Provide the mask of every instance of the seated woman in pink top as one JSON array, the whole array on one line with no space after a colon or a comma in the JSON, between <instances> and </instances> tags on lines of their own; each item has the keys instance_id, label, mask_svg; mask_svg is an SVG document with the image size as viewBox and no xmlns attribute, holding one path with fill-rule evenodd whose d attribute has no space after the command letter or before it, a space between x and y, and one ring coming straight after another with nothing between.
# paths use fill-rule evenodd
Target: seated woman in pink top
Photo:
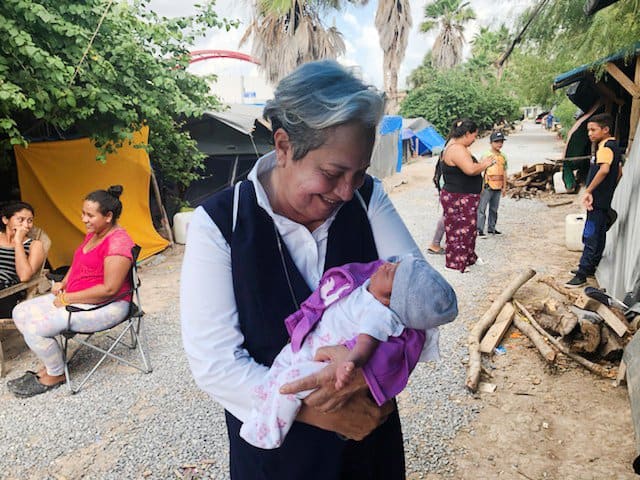
<instances>
[{"instance_id":1,"label":"seated woman in pink top","mask_svg":"<svg viewBox=\"0 0 640 480\"><path fill-rule=\"evenodd\" d=\"M74 254L71 267L62 281L53 285L51 293L18 304L13 311L14 322L30 348L45 365L37 372L28 372L24 375L7 383L8 389L19 397L30 397L60 386L65 380L62 352L54 337L67 328L68 313L64 307L70 304L82 306L92 306L117 298L118 300L102 308L89 312L75 312L71 318L71 325L74 330L88 333L98 331L118 324L128 312L130 296L125 293L131 289L128 273L131 265L133 241L124 229L116 223L122 211L122 204L119 198L124 189L119 185L92 192L85 198L82 210L82 221L86 225L87 235Z\"/></svg>"}]
</instances>

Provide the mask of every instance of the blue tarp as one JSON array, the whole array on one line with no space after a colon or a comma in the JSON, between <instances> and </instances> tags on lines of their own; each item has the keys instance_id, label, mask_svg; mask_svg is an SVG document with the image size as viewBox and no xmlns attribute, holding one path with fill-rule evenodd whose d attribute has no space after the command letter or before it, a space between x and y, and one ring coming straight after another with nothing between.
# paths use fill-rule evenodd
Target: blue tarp
<instances>
[{"instance_id":1,"label":"blue tarp","mask_svg":"<svg viewBox=\"0 0 640 480\"><path fill-rule=\"evenodd\" d=\"M445 143L445 139L437 132L433 126L431 126L417 132L414 132L419 141L418 144L418 154L423 155L427 153L431 153L435 147L443 147Z\"/></svg>"},{"instance_id":2,"label":"blue tarp","mask_svg":"<svg viewBox=\"0 0 640 480\"><path fill-rule=\"evenodd\" d=\"M443 147L445 143L445 139L440 135L432 124L421 117L403 119L402 139L411 142L412 150L417 150L416 154L423 155L433 152L434 147Z\"/></svg>"}]
</instances>

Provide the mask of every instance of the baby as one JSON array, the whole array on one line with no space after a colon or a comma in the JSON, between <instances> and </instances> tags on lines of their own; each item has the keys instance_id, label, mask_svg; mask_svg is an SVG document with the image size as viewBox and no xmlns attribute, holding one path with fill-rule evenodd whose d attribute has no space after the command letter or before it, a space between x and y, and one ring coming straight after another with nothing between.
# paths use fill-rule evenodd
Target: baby
<instances>
[{"instance_id":1,"label":"baby","mask_svg":"<svg viewBox=\"0 0 640 480\"><path fill-rule=\"evenodd\" d=\"M365 366L375 369L378 362L367 363L374 354L379 343L400 335L407 328L425 331L431 341L431 347L435 354L423 360L437 358L437 327L454 319L457 314L457 303L455 294L449 284L423 259L407 257L396 263L381 260L367 264L349 264L328 270L321 279L318 289L285 322L292 341L284 347L275 359L263 383L255 389L251 418L241 426L240 436L253 445L265 449L272 449L280 446L297 415L303 399L312 392L307 391L292 395L281 395L278 389L284 384L311 374L325 367L325 363L312 361L319 347L341 344L353 345L346 359L338 365L336 376L336 389L341 389L354 379L356 369ZM413 352L396 370L398 378L391 379L391 389L368 384L375 401L381 405L401 391L406 386L410 372L418 360L419 352Z\"/></svg>"}]
</instances>

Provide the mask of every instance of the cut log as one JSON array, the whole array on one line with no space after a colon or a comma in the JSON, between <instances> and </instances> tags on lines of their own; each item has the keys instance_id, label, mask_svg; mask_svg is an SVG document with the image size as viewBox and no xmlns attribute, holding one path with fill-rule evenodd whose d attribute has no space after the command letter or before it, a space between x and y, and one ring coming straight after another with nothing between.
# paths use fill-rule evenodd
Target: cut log
<instances>
[{"instance_id":1,"label":"cut log","mask_svg":"<svg viewBox=\"0 0 640 480\"><path fill-rule=\"evenodd\" d=\"M525 283L534 276L536 272L532 269L528 269L512 280L507 287L494 302L472 329L468 337L469 359L469 364L466 382L466 387L472 392L476 392L480 376L481 366L481 354L479 348L480 338L493 322L505 303L509 301L517 290Z\"/></svg>"},{"instance_id":2,"label":"cut log","mask_svg":"<svg viewBox=\"0 0 640 480\"><path fill-rule=\"evenodd\" d=\"M606 378L615 378L615 374L611 372L599 365L589 361L579 355L572 353L555 338L547 333L537 322L525 307L517 301L514 300L514 305L522 312L532 325L542 336L546 338L562 353L575 361L590 371Z\"/></svg>"},{"instance_id":3,"label":"cut log","mask_svg":"<svg viewBox=\"0 0 640 480\"><path fill-rule=\"evenodd\" d=\"M558 309L559 305L558 301L552 298L547 298L543 303L543 311L548 314L550 315L554 315L558 313Z\"/></svg>"},{"instance_id":4,"label":"cut log","mask_svg":"<svg viewBox=\"0 0 640 480\"><path fill-rule=\"evenodd\" d=\"M535 329L518 315L515 315L513 320L514 324L522 333L528 337L541 354L542 356L547 362L552 363L555 361L556 355L555 351Z\"/></svg>"},{"instance_id":5,"label":"cut log","mask_svg":"<svg viewBox=\"0 0 640 480\"><path fill-rule=\"evenodd\" d=\"M512 304L509 302L504 305L492 326L490 328L485 335L480 344L480 352L485 353L492 353L498 345L511 325L513 318L515 314L515 310Z\"/></svg>"},{"instance_id":6,"label":"cut log","mask_svg":"<svg viewBox=\"0 0 640 480\"><path fill-rule=\"evenodd\" d=\"M601 333L601 339L598 352L601 358L610 361L617 361L621 359L623 352L623 346L614 332L608 328L603 327Z\"/></svg>"},{"instance_id":7,"label":"cut log","mask_svg":"<svg viewBox=\"0 0 640 480\"><path fill-rule=\"evenodd\" d=\"M574 340L571 346L571 350L575 352L589 353L590 354L595 352L599 348L601 341L601 329L599 324L595 324L583 319L579 319L578 324L580 333L578 338Z\"/></svg>"}]
</instances>

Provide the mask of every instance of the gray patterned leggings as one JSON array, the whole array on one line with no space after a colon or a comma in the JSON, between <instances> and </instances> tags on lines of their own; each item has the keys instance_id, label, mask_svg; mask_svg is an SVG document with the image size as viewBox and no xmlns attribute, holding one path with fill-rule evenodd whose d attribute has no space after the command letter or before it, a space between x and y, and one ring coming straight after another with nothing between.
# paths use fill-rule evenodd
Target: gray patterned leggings
<instances>
[{"instance_id":1,"label":"gray patterned leggings","mask_svg":"<svg viewBox=\"0 0 640 480\"><path fill-rule=\"evenodd\" d=\"M55 297L52 293L19 303L13 310L13 319L18 329L24 337L26 343L29 347L45 365L48 374L54 376L63 375L64 369L62 352L58 343L54 337L68 328L68 312L62 307L58 308L53 305ZM71 325L74 330L89 333L102 330L118 324L127 315L129 303L125 301L118 301L102 308L91 312L77 312L72 315ZM74 304L77 306L87 308L94 305Z\"/></svg>"}]
</instances>

